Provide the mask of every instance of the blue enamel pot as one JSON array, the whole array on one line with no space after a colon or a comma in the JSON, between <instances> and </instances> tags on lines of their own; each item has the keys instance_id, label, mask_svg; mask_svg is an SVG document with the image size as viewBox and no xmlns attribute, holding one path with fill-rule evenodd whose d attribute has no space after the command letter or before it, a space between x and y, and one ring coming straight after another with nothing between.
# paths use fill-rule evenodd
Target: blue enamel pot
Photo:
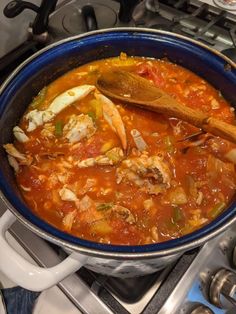
<instances>
[{"instance_id":1,"label":"blue enamel pot","mask_svg":"<svg viewBox=\"0 0 236 314\"><path fill-rule=\"evenodd\" d=\"M73 258L77 263L66 267L72 272L79 268L79 262L98 272L120 276L129 276L140 275L153 272L165 266L186 251L201 245L205 242L225 231L236 219L236 203L232 202L224 212L213 221L197 231L182 237L162 243L138 246L121 246L96 243L78 238L63 232L48 224L34 214L25 204L17 188L13 172L8 163L7 157L3 149L3 144L13 142L12 128L16 125L34 96L45 86L66 72L81 65L95 60L119 55L121 51L125 52L129 55L157 58L166 57L171 61L185 67L205 79L223 94L226 99L234 106L236 105L236 65L226 57L202 44L179 35L162 31L134 28L119 28L92 32L87 34L66 39L49 46L32 56L14 71L1 87L0 95L0 187L2 194L2 205L8 209L0 220L0 230L1 236L0 245L0 268L4 270L4 266L8 260L13 260L10 268L15 267L12 255L16 259L20 258L11 251L7 256L7 260L2 257L9 248L4 236L5 232L13 222L16 219L38 235L72 252ZM65 270L62 276L46 285L26 284L28 274L24 274L24 280L18 280L18 284L34 290L41 290L55 283L65 275ZM23 269L16 269L14 275L20 271ZM46 281L41 271L40 276ZM19 260L21 264L26 261ZM4 246L4 253L1 251ZM10 272L6 275L11 276Z\"/></svg>"}]
</instances>

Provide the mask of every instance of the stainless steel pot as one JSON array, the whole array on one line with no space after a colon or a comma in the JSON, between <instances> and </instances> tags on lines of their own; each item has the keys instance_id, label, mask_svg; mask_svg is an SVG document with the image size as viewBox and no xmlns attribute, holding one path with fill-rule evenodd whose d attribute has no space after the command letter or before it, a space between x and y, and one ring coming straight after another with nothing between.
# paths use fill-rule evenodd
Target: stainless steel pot
<instances>
[{"instance_id":1,"label":"stainless steel pot","mask_svg":"<svg viewBox=\"0 0 236 314\"><path fill-rule=\"evenodd\" d=\"M0 186L2 193L1 202L8 209L0 219L0 269L11 279L21 286L31 290L39 291L47 288L55 284L84 265L92 270L109 275L127 277L138 276L154 272L172 262L184 252L200 245L222 232L236 220L236 208L234 202L213 222L197 231L180 238L162 243L138 246L122 246L101 244L77 238L61 231L43 221L32 213L29 208L25 205L17 188L12 170L9 165L5 153L2 148L3 144L12 141L12 129L23 114L27 106L40 89L70 69L93 60L115 56L123 51L130 55L158 58L168 57L171 61L184 66L207 80L218 89L234 106L236 102L236 65L226 57L202 44L179 35L166 32L135 28L120 28L93 32L80 36L69 38L47 47L30 58L14 71L1 88L0 93L0 159ZM16 219L20 220L25 226L40 236L62 247L70 254L62 263L52 268L45 269L31 264L15 252L8 243L5 236L7 230Z\"/></svg>"}]
</instances>

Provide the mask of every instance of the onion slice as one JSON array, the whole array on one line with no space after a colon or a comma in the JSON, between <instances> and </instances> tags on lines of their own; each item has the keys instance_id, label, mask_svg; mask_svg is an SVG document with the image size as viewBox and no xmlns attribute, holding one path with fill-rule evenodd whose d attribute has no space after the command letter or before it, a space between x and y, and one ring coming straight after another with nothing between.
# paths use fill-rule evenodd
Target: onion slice
<instances>
[{"instance_id":1,"label":"onion slice","mask_svg":"<svg viewBox=\"0 0 236 314\"><path fill-rule=\"evenodd\" d=\"M235 148L233 149L232 149L227 153L224 155L225 158L231 162L235 164L236 164L236 148Z\"/></svg>"},{"instance_id":2,"label":"onion slice","mask_svg":"<svg viewBox=\"0 0 236 314\"><path fill-rule=\"evenodd\" d=\"M132 129L130 133L131 133L131 137L132 136L136 146L139 151L143 151L147 149L148 147L148 146L144 140L140 132L136 129Z\"/></svg>"}]
</instances>

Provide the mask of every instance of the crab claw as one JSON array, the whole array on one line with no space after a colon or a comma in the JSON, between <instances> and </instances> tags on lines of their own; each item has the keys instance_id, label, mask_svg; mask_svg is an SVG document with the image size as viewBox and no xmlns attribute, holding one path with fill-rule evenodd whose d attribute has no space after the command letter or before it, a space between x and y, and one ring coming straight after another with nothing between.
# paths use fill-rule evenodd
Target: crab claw
<instances>
[{"instance_id":1,"label":"crab claw","mask_svg":"<svg viewBox=\"0 0 236 314\"><path fill-rule=\"evenodd\" d=\"M76 101L77 101L85 97L91 92L95 90L95 86L91 85L82 85L70 89L65 91L65 92L56 97L50 105L48 109L46 109L56 114L57 114L70 105Z\"/></svg>"},{"instance_id":2,"label":"crab claw","mask_svg":"<svg viewBox=\"0 0 236 314\"><path fill-rule=\"evenodd\" d=\"M29 123L27 131L30 132L34 130L39 126L53 119L56 115L76 101L77 101L85 97L96 88L92 85L81 85L83 86L78 86L65 91L54 99L47 109L42 111L38 111L37 109L31 111L26 115L26 119L30 122Z\"/></svg>"},{"instance_id":3,"label":"crab claw","mask_svg":"<svg viewBox=\"0 0 236 314\"><path fill-rule=\"evenodd\" d=\"M121 141L124 151L127 147L127 139L124 125L119 112L113 102L109 99L103 95L99 93L95 94L96 99L102 103L103 113L104 118L110 126L113 131L118 135Z\"/></svg>"}]
</instances>

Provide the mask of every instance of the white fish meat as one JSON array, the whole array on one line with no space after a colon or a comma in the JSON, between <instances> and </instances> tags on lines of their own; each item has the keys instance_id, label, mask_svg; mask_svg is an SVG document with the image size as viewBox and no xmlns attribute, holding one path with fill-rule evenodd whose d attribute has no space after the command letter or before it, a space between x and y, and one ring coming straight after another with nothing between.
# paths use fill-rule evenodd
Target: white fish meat
<instances>
[{"instance_id":1,"label":"white fish meat","mask_svg":"<svg viewBox=\"0 0 236 314\"><path fill-rule=\"evenodd\" d=\"M20 142L24 143L30 140L29 139L29 138L25 133L19 126L15 126L13 129L13 133L16 139Z\"/></svg>"},{"instance_id":2,"label":"white fish meat","mask_svg":"<svg viewBox=\"0 0 236 314\"><path fill-rule=\"evenodd\" d=\"M79 141L84 138L89 138L96 132L96 128L94 125L92 118L87 115L83 114L78 115L80 116L72 115L70 118L67 124L64 126L63 131L63 135L67 138L69 142L74 143L78 142Z\"/></svg>"},{"instance_id":3,"label":"white fish meat","mask_svg":"<svg viewBox=\"0 0 236 314\"><path fill-rule=\"evenodd\" d=\"M169 188L170 186L171 175L170 170L168 166L160 157L156 156L152 156L148 157L149 156L143 154L139 157L130 158L122 161L120 167L116 170L117 182L119 185L122 181L126 182L130 182L140 187L150 194L159 194L165 188Z\"/></svg>"},{"instance_id":4,"label":"white fish meat","mask_svg":"<svg viewBox=\"0 0 236 314\"><path fill-rule=\"evenodd\" d=\"M121 161L123 159L124 155L123 150L119 147L115 147L110 150L104 155L100 155L96 157L92 158L88 158L78 162L77 165L80 168L84 168L91 167L97 165L103 166L114 165Z\"/></svg>"}]
</instances>

